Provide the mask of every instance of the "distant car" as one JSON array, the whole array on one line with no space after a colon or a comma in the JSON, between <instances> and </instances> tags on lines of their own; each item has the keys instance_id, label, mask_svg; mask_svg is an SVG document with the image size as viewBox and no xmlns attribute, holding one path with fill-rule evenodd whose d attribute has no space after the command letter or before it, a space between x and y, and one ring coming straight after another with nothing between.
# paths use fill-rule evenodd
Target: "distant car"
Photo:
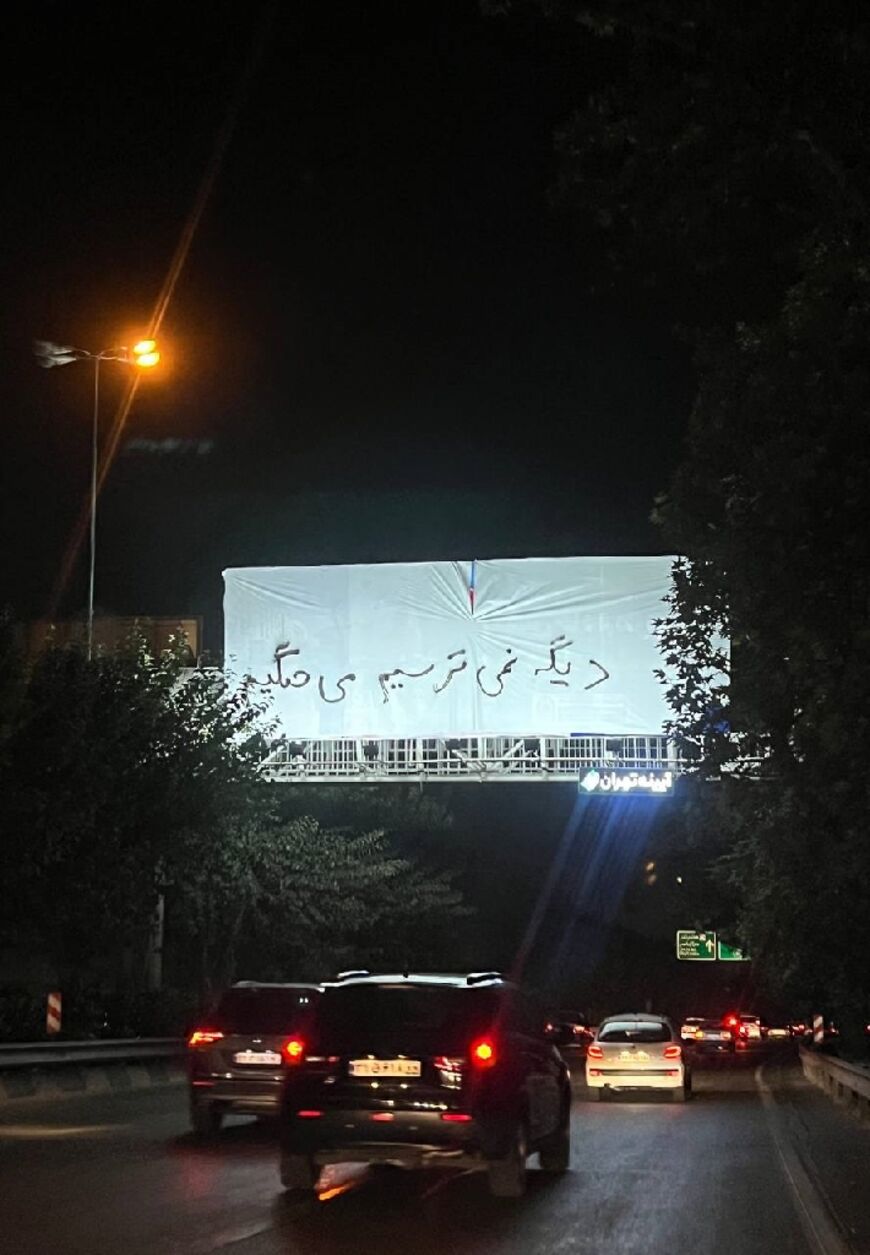
<instances>
[{"instance_id":1,"label":"distant car","mask_svg":"<svg viewBox=\"0 0 870 1255\"><path fill-rule=\"evenodd\" d=\"M188 1037L190 1118L193 1129L200 1136L214 1135L219 1131L224 1115L230 1112L272 1116L277 1112L285 1062L284 1049L287 1041L307 1023L323 987L311 984L274 984L240 982L225 990L209 1017Z\"/></svg>"},{"instance_id":2,"label":"distant car","mask_svg":"<svg viewBox=\"0 0 870 1255\"><path fill-rule=\"evenodd\" d=\"M760 1017L746 1013L731 1013L723 1017L722 1025L733 1032L737 1049L745 1049L751 1046L760 1046L762 1041L762 1029Z\"/></svg>"},{"instance_id":3,"label":"distant car","mask_svg":"<svg viewBox=\"0 0 870 1255\"><path fill-rule=\"evenodd\" d=\"M776 1041L789 1040L791 1036L791 1031L789 1025L771 1025L766 1028L766 1037L768 1041Z\"/></svg>"},{"instance_id":4,"label":"distant car","mask_svg":"<svg viewBox=\"0 0 870 1255\"><path fill-rule=\"evenodd\" d=\"M674 1101L685 1101L691 1094L691 1071L678 1035L669 1019L662 1016L629 1012L606 1018L599 1027L594 1040L588 1048L586 1059L586 1084L593 1096L600 1100L607 1098L614 1091L637 1090L668 1090Z\"/></svg>"},{"instance_id":5,"label":"distant car","mask_svg":"<svg viewBox=\"0 0 870 1255\"><path fill-rule=\"evenodd\" d=\"M682 1040L686 1041L690 1041L694 1040L695 1031L704 1021L703 1017L686 1017L681 1024L680 1035Z\"/></svg>"},{"instance_id":6,"label":"distant car","mask_svg":"<svg viewBox=\"0 0 870 1255\"><path fill-rule=\"evenodd\" d=\"M762 1036L762 1027L760 1017L754 1015L744 1014L739 1015L738 1037L738 1041L742 1041L747 1044L760 1043Z\"/></svg>"},{"instance_id":7,"label":"distant car","mask_svg":"<svg viewBox=\"0 0 870 1255\"><path fill-rule=\"evenodd\" d=\"M706 1019L700 1021L695 1028L691 1043L695 1055L708 1054L733 1054L735 1050L734 1035L732 1029L724 1026L719 1019Z\"/></svg>"},{"instance_id":8,"label":"distant car","mask_svg":"<svg viewBox=\"0 0 870 1255\"><path fill-rule=\"evenodd\" d=\"M589 1043L594 1037L594 1030L588 1026L585 1016L576 1011L560 1010L551 1014L549 1021L549 1035L559 1049L569 1051L573 1058L584 1057Z\"/></svg>"},{"instance_id":9,"label":"distant car","mask_svg":"<svg viewBox=\"0 0 870 1255\"><path fill-rule=\"evenodd\" d=\"M536 1152L544 1172L563 1173L569 1165L571 1088L567 1066L546 1033L547 1018L535 999L494 972L463 975L351 975L325 987L311 1031L294 1042L293 1062L287 1068L280 1113L281 1181L289 1191L313 1191L322 1165L338 1162L386 1163L403 1168L443 1167L484 1169L492 1195L515 1198L525 1191L527 1158Z\"/></svg>"}]
</instances>

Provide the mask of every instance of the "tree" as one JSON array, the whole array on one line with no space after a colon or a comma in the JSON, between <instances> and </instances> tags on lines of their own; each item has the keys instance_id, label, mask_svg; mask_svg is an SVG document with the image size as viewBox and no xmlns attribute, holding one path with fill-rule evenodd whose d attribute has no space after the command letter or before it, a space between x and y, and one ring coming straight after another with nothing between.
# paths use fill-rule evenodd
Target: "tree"
<instances>
[{"instance_id":1,"label":"tree","mask_svg":"<svg viewBox=\"0 0 870 1255\"><path fill-rule=\"evenodd\" d=\"M265 711L251 702L247 688L233 689L219 671L188 671L174 649L156 659L136 638L121 650L87 659L82 649L50 647L25 669L16 655L0 672L5 692L16 697L5 705L6 755L0 758L0 813L5 839L0 847L8 931L48 952L68 993L92 983L142 987L146 951L158 897L165 899L167 973L178 987L211 989L243 974L275 979L320 979L342 965L384 961L396 966L450 963L455 933L451 925L466 913L450 874L399 853L392 839L370 822L375 816L425 827L447 820L438 806L391 800L375 809L358 797L354 826L326 827L295 809L287 795L263 782ZM304 808L315 798L303 789L295 800Z\"/></svg>"},{"instance_id":2,"label":"tree","mask_svg":"<svg viewBox=\"0 0 870 1255\"><path fill-rule=\"evenodd\" d=\"M385 962L398 969L450 962L451 925L466 912L447 872L436 873L394 853L384 833L322 828L310 815L283 821L273 816L225 824L186 855L187 877L176 886L173 931L199 949L201 985L209 989L240 977L319 980L343 967Z\"/></svg>"},{"instance_id":3,"label":"tree","mask_svg":"<svg viewBox=\"0 0 870 1255\"><path fill-rule=\"evenodd\" d=\"M866 348L870 331L870 255L866 153L870 139L870 24L861 9L838 0L823 9L800 0L788 12L765 0L736 16L729 5L555 0L543 8L609 50L609 76L559 132L560 200L603 237L612 281L626 288L658 283L667 315L696 327L698 389L682 463L654 512L666 543L682 555L661 634L674 732L697 771L686 821L696 838L728 843L718 871L738 897L736 923L769 987L793 998L811 999L857 1028L870 1008L870 847L867 843L870 657L869 462L865 432L870 393ZM719 639L731 640L730 667Z\"/></svg>"},{"instance_id":4,"label":"tree","mask_svg":"<svg viewBox=\"0 0 870 1255\"><path fill-rule=\"evenodd\" d=\"M81 648L52 646L40 654L27 672L2 771L3 882L7 887L6 917L13 925L36 933L69 986L97 969L117 977L123 966L134 984L143 978L142 960L159 894L188 872L183 857L193 833L214 833L233 815L255 815L258 804L256 767L262 759L261 713L244 690L232 691L218 672L183 672L180 655L172 651L153 659L141 641L133 639L125 649L88 660Z\"/></svg>"}]
</instances>

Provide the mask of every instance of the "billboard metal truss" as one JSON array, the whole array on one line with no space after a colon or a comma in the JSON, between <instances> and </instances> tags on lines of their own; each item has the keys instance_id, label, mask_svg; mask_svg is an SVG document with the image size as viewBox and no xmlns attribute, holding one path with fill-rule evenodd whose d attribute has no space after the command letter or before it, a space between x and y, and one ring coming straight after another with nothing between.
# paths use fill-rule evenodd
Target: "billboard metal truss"
<instances>
[{"instance_id":1,"label":"billboard metal truss","mask_svg":"<svg viewBox=\"0 0 870 1255\"><path fill-rule=\"evenodd\" d=\"M573 781L592 768L644 772L678 771L674 748L664 735L612 737L582 735L569 737L519 737L412 738L385 740L349 738L293 740L282 737L262 764L262 776L273 782L350 783L394 781L423 782L452 781Z\"/></svg>"}]
</instances>

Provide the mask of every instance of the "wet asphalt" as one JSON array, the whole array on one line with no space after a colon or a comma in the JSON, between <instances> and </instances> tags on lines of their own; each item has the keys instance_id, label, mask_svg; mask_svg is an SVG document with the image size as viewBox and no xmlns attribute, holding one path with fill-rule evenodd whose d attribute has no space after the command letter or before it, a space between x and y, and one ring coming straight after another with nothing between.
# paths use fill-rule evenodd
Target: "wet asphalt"
<instances>
[{"instance_id":1,"label":"wet asphalt","mask_svg":"<svg viewBox=\"0 0 870 1255\"><path fill-rule=\"evenodd\" d=\"M483 1175L337 1166L323 1176L318 1197L305 1207L289 1204L278 1182L275 1131L269 1124L233 1118L212 1143L198 1143L188 1130L185 1092L181 1085L112 1096L9 1103L0 1108L0 1249L7 1255L404 1255L669 1255L673 1251L702 1255L842 1255L870 1251L870 1132L805 1085L793 1065L769 1070L775 1099L762 1101L755 1058L697 1071L694 1101L676 1106L666 1096L591 1102L578 1074L572 1118L572 1169L562 1178L548 1179L530 1163L528 1191L519 1201L489 1198ZM832 1228L814 1225L808 1190L832 1220ZM808 1176L789 1169L791 1144L808 1164ZM819 1147L822 1171L814 1172L812 1147Z\"/></svg>"}]
</instances>

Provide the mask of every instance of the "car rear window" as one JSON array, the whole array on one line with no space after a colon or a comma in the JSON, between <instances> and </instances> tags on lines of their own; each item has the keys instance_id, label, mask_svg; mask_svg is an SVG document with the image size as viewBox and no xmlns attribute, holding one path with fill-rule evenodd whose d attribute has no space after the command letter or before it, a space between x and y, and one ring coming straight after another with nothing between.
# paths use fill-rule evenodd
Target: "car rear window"
<instances>
[{"instance_id":1,"label":"car rear window","mask_svg":"<svg viewBox=\"0 0 870 1255\"><path fill-rule=\"evenodd\" d=\"M647 1023L632 1021L610 1023L601 1028L598 1035L598 1040L604 1042L629 1043L637 1042L650 1043L656 1043L667 1042L671 1040L671 1033L669 1027L662 1023Z\"/></svg>"},{"instance_id":2,"label":"car rear window","mask_svg":"<svg viewBox=\"0 0 870 1255\"><path fill-rule=\"evenodd\" d=\"M448 987L359 985L326 990L317 1011L323 1042L341 1051L344 1046L355 1047L387 1041L393 1049L465 1050L475 1036L488 1030L498 1011L498 1000L494 990Z\"/></svg>"},{"instance_id":3,"label":"car rear window","mask_svg":"<svg viewBox=\"0 0 870 1255\"><path fill-rule=\"evenodd\" d=\"M282 1033L295 1027L303 1016L310 1011L313 1002L319 995L316 990L285 988L235 988L225 992L219 1001L215 1017L217 1027L226 1033L246 1034L251 1033Z\"/></svg>"}]
</instances>

